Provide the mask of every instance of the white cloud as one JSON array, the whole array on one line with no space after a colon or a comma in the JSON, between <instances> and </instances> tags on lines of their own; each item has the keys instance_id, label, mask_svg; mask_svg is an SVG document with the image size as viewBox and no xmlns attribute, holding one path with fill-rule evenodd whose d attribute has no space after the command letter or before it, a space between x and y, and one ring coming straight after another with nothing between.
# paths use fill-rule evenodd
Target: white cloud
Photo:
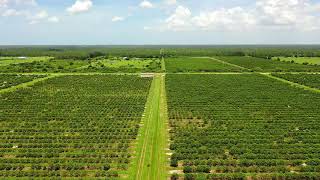
<instances>
[{"instance_id":1,"label":"white cloud","mask_svg":"<svg viewBox=\"0 0 320 180\"><path fill-rule=\"evenodd\" d=\"M142 8L153 8L154 7L152 3L151 2L147 0L143 0L140 4L139 6Z\"/></svg>"},{"instance_id":2,"label":"white cloud","mask_svg":"<svg viewBox=\"0 0 320 180\"><path fill-rule=\"evenodd\" d=\"M8 6L9 0L0 0L0 8L6 8Z\"/></svg>"},{"instance_id":3,"label":"white cloud","mask_svg":"<svg viewBox=\"0 0 320 180\"><path fill-rule=\"evenodd\" d=\"M173 5L177 4L177 0L165 0L165 4L169 5Z\"/></svg>"},{"instance_id":4,"label":"white cloud","mask_svg":"<svg viewBox=\"0 0 320 180\"><path fill-rule=\"evenodd\" d=\"M31 25L38 24L44 22L56 23L60 22L60 19L56 16L49 16L49 14L45 11L43 10L34 15L30 15L28 19L29 19L29 24Z\"/></svg>"},{"instance_id":5,"label":"white cloud","mask_svg":"<svg viewBox=\"0 0 320 180\"><path fill-rule=\"evenodd\" d=\"M48 22L57 23L61 20L57 17L55 16L53 16L48 18Z\"/></svg>"},{"instance_id":6,"label":"white cloud","mask_svg":"<svg viewBox=\"0 0 320 180\"><path fill-rule=\"evenodd\" d=\"M72 14L74 14L88 11L93 5L93 4L91 0L76 0L76 1L71 7L67 8L67 11Z\"/></svg>"},{"instance_id":7,"label":"white cloud","mask_svg":"<svg viewBox=\"0 0 320 180\"><path fill-rule=\"evenodd\" d=\"M168 30L182 31L193 30L219 30L217 29L233 31L234 30L252 30L258 28L286 29L307 30L313 30L320 29L320 22L319 17L320 3L311 2L311 0L258 0L255 4L245 7L237 7L216 9L209 11L200 11L199 14L192 16L191 10L182 6L178 6L174 13L165 20L165 25Z\"/></svg>"},{"instance_id":8,"label":"white cloud","mask_svg":"<svg viewBox=\"0 0 320 180\"><path fill-rule=\"evenodd\" d=\"M256 24L256 20L254 15L240 7L234 7L236 8L226 9L220 9L215 11L202 13L199 15L192 18L192 23L197 27L205 29L226 29L230 30L237 29L242 29Z\"/></svg>"},{"instance_id":9,"label":"white cloud","mask_svg":"<svg viewBox=\"0 0 320 180\"><path fill-rule=\"evenodd\" d=\"M142 28L146 31L152 30L152 27L146 26L145 26Z\"/></svg>"},{"instance_id":10,"label":"white cloud","mask_svg":"<svg viewBox=\"0 0 320 180\"><path fill-rule=\"evenodd\" d=\"M39 12L32 17L31 18L31 19L38 20L44 19L48 17L49 16L47 12L44 10L43 10Z\"/></svg>"},{"instance_id":11,"label":"white cloud","mask_svg":"<svg viewBox=\"0 0 320 180\"><path fill-rule=\"evenodd\" d=\"M2 16L7 17L14 16L18 16L22 14L22 12L20 11L15 10L17 9L6 9L2 14Z\"/></svg>"},{"instance_id":12,"label":"white cloud","mask_svg":"<svg viewBox=\"0 0 320 180\"><path fill-rule=\"evenodd\" d=\"M48 12L45 10L41 9L37 3L36 0L0 0L0 7L2 12L0 12L0 16L8 17L17 16L23 18L29 22L29 24L37 24L43 22L50 22L55 23L59 22L59 18L55 16L49 16Z\"/></svg>"},{"instance_id":13,"label":"white cloud","mask_svg":"<svg viewBox=\"0 0 320 180\"><path fill-rule=\"evenodd\" d=\"M179 30L187 28L190 26L190 21L189 21L191 17L191 12L189 9L182 6L178 6L173 14L168 18L167 18L165 22L166 22L168 28L174 30Z\"/></svg>"},{"instance_id":14,"label":"white cloud","mask_svg":"<svg viewBox=\"0 0 320 180\"><path fill-rule=\"evenodd\" d=\"M311 30L320 28L320 22L317 17L314 13L320 10L320 3L313 3L309 0L259 0L256 4L257 11L260 12L259 16L259 20L262 25L275 27L276 26L281 26L289 28L297 28L306 30L309 29ZM319 11L318 14L319 16Z\"/></svg>"},{"instance_id":15,"label":"white cloud","mask_svg":"<svg viewBox=\"0 0 320 180\"><path fill-rule=\"evenodd\" d=\"M0 0L0 8L5 8L13 6L37 6L37 4L35 0Z\"/></svg>"},{"instance_id":16,"label":"white cloud","mask_svg":"<svg viewBox=\"0 0 320 180\"><path fill-rule=\"evenodd\" d=\"M124 17L116 16L115 16L111 19L112 22L116 22L123 21L126 19Z\"/></svg>"}]
</instances>

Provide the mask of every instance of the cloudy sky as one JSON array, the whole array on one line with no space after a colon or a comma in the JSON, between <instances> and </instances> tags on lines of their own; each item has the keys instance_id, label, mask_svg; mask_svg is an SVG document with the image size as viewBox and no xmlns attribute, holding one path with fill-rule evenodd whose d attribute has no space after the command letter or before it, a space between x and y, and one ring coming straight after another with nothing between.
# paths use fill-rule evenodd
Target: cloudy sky
<instances>
[{"instance_id":1,"label":"cloudy sky","mask_svg":"<svg viewBox=\"0 0 320 180\"><path fill-rule=\"evenodd\" d=\"M90 45L101 44L320 44L320 0L191 0L0 0L0 45L11 45L68 44Z\"/></svg>"}]
</instances>

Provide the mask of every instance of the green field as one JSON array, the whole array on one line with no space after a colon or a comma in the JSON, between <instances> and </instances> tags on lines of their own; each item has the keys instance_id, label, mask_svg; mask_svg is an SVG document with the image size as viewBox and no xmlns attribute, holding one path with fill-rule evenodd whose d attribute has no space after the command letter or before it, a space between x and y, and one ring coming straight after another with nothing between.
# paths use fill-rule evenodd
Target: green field
<instances>
[{"instance_id":1,"label":"green field","mask_svg":"<svg viewBox=\"0 0 320 180\"><path fill-rule=\"evenodd\" d=\"M82 72L107 72L105 73L112 72L129 72L133 73L142 72L159 72L161 69L161 63L159 59L155 58L134 58L130 59L128 58L127 60L122 58L95 58L97 59L92 59L90 64L89 65L82 68L81 69Z\"/></svg>"},{"instance_id":2,"label":"green field","mask_svg":"<svg viewBox=\"0 0 320 180\"><path fill-rule=\"evenodd\" d=\"M318 57L275 57L271 59L275 60L289 62L291 62L301 64L307 64L316 65L320 65L320 58Z\"/></svg>"},{"instance_id":3,"label":"green field","mask_svg":"<svg viewBox=\"0 0 320 180\"><path fill-rule=\"evenodd\" d=\"M245 46L220 47L216 46L121 46L117 47L91 46L60 46L0 47L0 55L9 57L0 57L0 120L0 180L50 179L85 180L97 179L158 180L314 180L320 179L320 73L320 66L309 63L279 61L270 57L320 56L320 46L265 47ZM26 59L16 59L20 56L31 56Z\"/></svg>"},{"instance_id":4,"label":"green field","mask_svg":"<svg viewBox=\"0 0 320 180\"><path fill-rule=\"evenodd\" d=\"M273 76L285 79L286 80L296 83L314 88L320 89L320 74L295 74L285 73L287 74L274 73Z\"/></svg>"},{"instance_id":5,"label":"green field","mask_svg":"<svg viewBox=\"0 0 320 180\"><path fill-rule=\"evenodd\" d=\"M37 83L30 88L20 89L14 92L0 94L1 103L0 108L0 129L1 133L0 144L0 177L34 177L31 179L56 178L74 178L99 179L103 177L121 177L121 171L127 171L131 156L130 145L136 138L141 118L151 82L150 78L142 78L135 76L113 76L101 75L89 76L61 76Z\"/></svg>"},{"instance_id":6,"label":"green field","mask_svg":"<svg viewBox=\"0 0 320 180\"><path fill-rule=\"evenodd\" d=\"M262 75L168 75L166 79L169 117L170 121L172 142L170 148L174 153L171 158L171 166L175 169L183 171L186 178L196 177L201 178L243 179L248 178L268 179L281 177L289 179L294 176L303 179L314 177L319 177L320 163L319 159L320 153L320 138L318 133L320 129L318 121L320 117L318 110L320 97L318 93L306 91L299 89Z\"/></svg>"},{"instance_id":7,"label":"green field","mask_svg":"<svg viewBox=\"0 0 320 180\"><path fill-rule=\"evenodd\" d=\"M252 57L248 57L242 56L244 57L216 57L216 58L232 64L233 64L249 69L252 71L257 72L319 72L320 70L320 66L308 65L297 64L289 62L276 61L269 59L258 58Z\"/></svg>"},{"instance_id":8,"label":"green field","mask_svg":"<svg viewBox=\"0 0 320 180\"><path fill-rule=\"evenodd\" d=\"M0 72L3 73L49 73L68 72L77 72L77 69L83 66L89 65L89 61L85 60L62 60L50 59L52 60L44 61L35 61L17 64L12 64L5 66L0 66Z\"/></svg>"},{"instance_id":9,"label":"green field","mask_svg":"<svg viewBox=\"0 0 320 180\"><path fill-rule=\"evenodd\" d=\"M21 59L16 57L0 57L0 67L2 66L6 66L11 65L27 63L36 62L45 62L53 58L49 57L26 57L25 59Z\"/></svg>"},{"instance_id":10,"label":"green field","mask_svg":"<svg viewBox=\"0 0 320 180\"><path fill-rule=\"evenodd\" d=\"M6 62L1 66L0 64L0 73L56 73L66 73L70 72L89 73L97 72L100 73L124 73L153 72L157 72L161 71L161 60L154 58L137 58L126 60L119 58L111 58L109 59L104 57L96 58L90 58L82 60L66 59L54 59L40 60L44 58L41 57L37 58L32 58L35 60L27 60L22 63L20 62L10 60L11 63L7 62L7 60L3 60Z\"/></svg>"},{"instance_id":11,"label":"green field","mask_svg":"<svg viewBox=\"0 0 320 180\"><path fill-rule=\"evenodd\" d=\"M166 68L167 72L173 73L182 72L240 72L244 69L234 66L221 62L218 61L212 58L208 58L204 57L204 58L183 57L178 57L180 58L169 58L165 59Z\"/></svg>"},{"instance_id":12,"label":"green field","mask_svg":"<svg viewBox=\"0 0 320 180\"><path fill-rule=\"evenodd\" d=\"M7 74L0 74L0 90L3 89L9 88L10 87L15 86L19 84L31 81L35 79L45 77L44 75L25 75Z\"/></svg>"}]
</instances>

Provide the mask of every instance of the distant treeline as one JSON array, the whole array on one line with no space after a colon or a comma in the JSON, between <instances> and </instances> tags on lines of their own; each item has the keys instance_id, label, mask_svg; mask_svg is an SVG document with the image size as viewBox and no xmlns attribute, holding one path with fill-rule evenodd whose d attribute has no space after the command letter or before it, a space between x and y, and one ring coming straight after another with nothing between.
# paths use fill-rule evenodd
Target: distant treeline
<instances>
[{"instance_id":1,"label":"distant treeline","mask_svg":"<svg viewBox=\"0 0 320 180\"><path fill-rule=\"evenodd\" d=\"M152 45L148 46L0 46L0 56L52 56L57 58L70 59L85 59L100 56L116 56L137 57L146 58L155 57L194 56L249 56L267 58L279 56L292 57L290 56L309 57L320 57L320 45L239 45L211 46L207 45L195 46L187 45L183 46L173 45L168 46Z\"/></svg>"}]
</instances>

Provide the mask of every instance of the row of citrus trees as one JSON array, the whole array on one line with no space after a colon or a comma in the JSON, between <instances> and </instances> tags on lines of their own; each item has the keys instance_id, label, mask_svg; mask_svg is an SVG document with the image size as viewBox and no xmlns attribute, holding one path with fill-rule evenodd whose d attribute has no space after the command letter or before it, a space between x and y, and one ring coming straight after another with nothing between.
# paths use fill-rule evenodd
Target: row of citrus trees
<instances>
[{"instance_id":1,"label":"row of citrus trees","mask_svg":"<svg viewBox=\"0 0 320 180\"><path fill-rule=\"evenodd\" d=\"M297 74L285 73L286 74L274 73L272 75L277 77L282 78L289 81L303 85L308 86L314 88L320 89L320 74L317 73L313 74L300 74L302 73Z\"/></svg>"},{"instance_id":2,"label":"row of citrus trees","mask_svg":"<svg viewBox=\"0 0 320 180\"><path fill-rule=\"evenodd\" d=\"M318 109L320 105L320 98L319 94L288 86L280 81L275 80L262 75L224 75L167 75L166 82L169 115L171 130L170 130L172 142L170 148L173 152L171 159L171 168L183 171L186 179L190 179L203 176L210 179L234 179L255 178L260 179L267 178L284 178L315 177L320 177L320 126L319 122L320 116ZM171 177L175 179L179 175L175 174Z\"/></svg>"},{"instance_id":3,"label":"row of citrus trees","mask_svg":"<svg viewBox=\"0 0 320 180\"><path fill-rule=\"evenodd\" d=\"M0 90L3 89L18 85L19 84L31 81L35 79L45 77L44 75L26 75L4 74L0 74Z\"/></svg>"},{"instance_id":4,"label":"row of citrus trees","mask_svg":"<svg viewBox=\"0 0 320 180\"><path fill-rule=\"evenodd\" d=\"M90 76L65 76L53 78L36 84L32 88L22 89L13 92L0 95L1 102L0 107L1 114L0 119L0 177L45 177L49 178L72 177L100 178L115 177L119 176L119 172L127 169L130 161L131 154L129 149L138 132L139 125L152 79L133 76L122 76L92 75Z\"/></svg>"}]
</instances>

